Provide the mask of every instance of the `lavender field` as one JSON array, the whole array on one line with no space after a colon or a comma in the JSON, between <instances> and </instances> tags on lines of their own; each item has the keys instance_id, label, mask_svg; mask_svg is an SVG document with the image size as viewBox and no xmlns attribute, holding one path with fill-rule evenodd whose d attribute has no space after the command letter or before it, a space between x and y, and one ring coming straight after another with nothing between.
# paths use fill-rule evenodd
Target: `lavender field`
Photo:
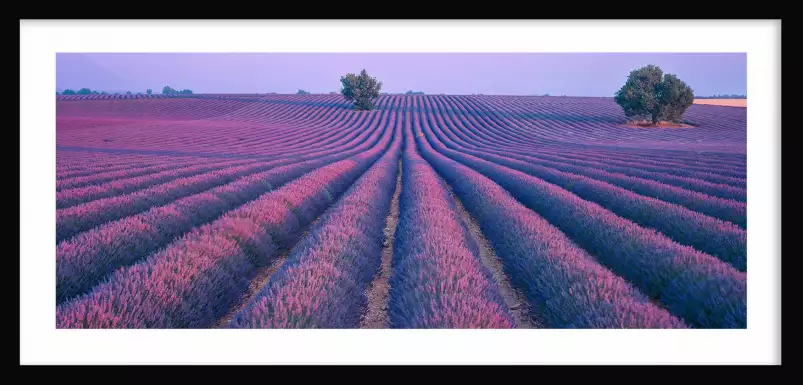
<instances>
[{"instance_id":1,"label":"lavender field","mask_svg":"<svg viewBox=\"0 0 803 385\"><path fill-rule=\"evenodd\" d=\"M627 119L613 98L525 96L381 95L373 111L357 111L339 94L198 94L190 95L57 95L56 268L56 328L746 328L746 108L693 104L682 117L692 128L638 128L624 125Z\"/></svg>"}]
</instances>

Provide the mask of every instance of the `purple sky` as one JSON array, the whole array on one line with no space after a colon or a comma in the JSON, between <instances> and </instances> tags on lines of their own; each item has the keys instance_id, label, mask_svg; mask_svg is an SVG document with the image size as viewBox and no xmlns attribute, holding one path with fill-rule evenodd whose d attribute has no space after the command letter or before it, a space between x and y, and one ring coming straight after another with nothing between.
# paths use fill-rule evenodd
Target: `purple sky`
<instances>
[{"instance_id":1,"label":"purple sky","mask_svg":"<svg viewBox=\"0 0 803 385\"><path fill-rule=\"evenodd\" d=\"M746 94L746 53L740 53L400 53L90 53L58 53L57 58L57 90L87 88L111 92L143 92L148 88L159 94L165 84L177 89L190 88L196 93L295 93L299 88L314 93L326 93L339 90L339 77L349 72L358 72L363 68L383 82L382 92L424 91L429 94L469 94L474 93L520 95L544 94L578 96L611 96L623 84L630 70L648 64L658 65L667 73L673 73L689 84L698 96L718 94Z\"/></svg>"}]
</instances>

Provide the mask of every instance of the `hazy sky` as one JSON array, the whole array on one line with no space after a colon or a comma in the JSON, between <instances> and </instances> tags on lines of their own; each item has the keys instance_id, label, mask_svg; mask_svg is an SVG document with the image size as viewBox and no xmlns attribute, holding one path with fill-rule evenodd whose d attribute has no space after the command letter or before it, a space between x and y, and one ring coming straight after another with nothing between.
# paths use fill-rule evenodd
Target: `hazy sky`
<instances>
[{"instance_id":1,"label":"hazy sky","mask_svg":"<svg viewBox=\"0 0 803 385\"><path fill-rule=\"evenodd\" d=\"M647 64L656 64L667 73L673 73L689 84L698 96L717 94L746 94L746 53L458 53L225 53L58 53L57 58L57 90L85 87L110 92L143 92L148 88L159 94L165 84L177 89L190 88L196 93L295 93L299 88L314 93L326 93L339 90L339 77L349 72L358 72L363 68L383 82L382 92L424 91L429 94L469 94L473 93L523 95L541 94L579 96L611 96L623 83L631 70Z\"/></svg>"}]
</instances>

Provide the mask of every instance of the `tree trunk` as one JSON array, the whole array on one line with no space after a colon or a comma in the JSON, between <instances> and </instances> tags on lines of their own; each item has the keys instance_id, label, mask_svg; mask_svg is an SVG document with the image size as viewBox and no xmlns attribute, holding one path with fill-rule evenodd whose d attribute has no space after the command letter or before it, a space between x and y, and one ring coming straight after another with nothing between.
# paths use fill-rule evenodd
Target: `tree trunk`
<instances>
[{"instance_id":1,"label":"tree trunk","mask_svg":"<svg viewBox=\"0 0 803 385\"><path fill-rule=\"evenodd\" d=\"M659 121L659 114L657 113L652 113L652 122L653 124L657 124Z\"/></svg>"}]
</instances>

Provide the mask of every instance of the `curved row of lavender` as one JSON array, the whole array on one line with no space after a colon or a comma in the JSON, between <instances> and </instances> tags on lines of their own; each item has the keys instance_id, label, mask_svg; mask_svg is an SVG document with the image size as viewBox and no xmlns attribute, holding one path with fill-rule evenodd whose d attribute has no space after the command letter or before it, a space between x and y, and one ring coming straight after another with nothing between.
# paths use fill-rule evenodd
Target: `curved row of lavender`
<instances>
[{"instance_id":1,"label":"curved row of lavender","mask_svg":"<svg viewBox=\"0 0 803 385\"><path fill-rule=\"evenodd\" d=\"M456 210L454 200L447 188L435 172L417 152L410 128L408 114L403 162L402 190L399 201L399 221L395 236L396 242L393 256L388 307L388 315L391 327L402 328L510 328L516 325L491 274L480 260L478 247Z\"/></svg>"},{"instance_id":2,"label":"curved row of lavender","mask_svg":"<svg viewBox=\"0 0 803 385\"><path fill-rule=\"evenodd\" d=\"M374 146L379 138L379 131L375 131L371 139L352 150L344 150L338 153L271 169L267 171L248 174L224 185L176 200L174 194L169 205L155 206L153 200L143 200L143 206L150 207L147 211L93 228L57 245L57 303L84 292L104 277L120 267L140 259L192 228L203 224L242 204L254 199L263 192L270 190L315 169L367 150ZM99 213L110 213L114 209L107 201ZM135 207L129 199L123 207ZM147 197L153 194L142 194Z\"/></svg>"},{"instance_id":3,"label":"curved row of lavender","mask_svg":"<svg viewBox=\"0 0 803 385\"><path fill-rule=\"evenodd\" d=\"M361 315L367 304L366 289L379 268L383 234L383 223L389 211L393 189L386 188L395 181L402 133L396 124L393 142L389 149L343 196L336 204L326 212L303 240L294 247L287 259L264 287L233 318L228 326L232 328L355 328L359 326Z\"/></svg>"},{"instance_id":4,"label":"curved row of lavender","mask_svg":"<svg viewBox=\"0 0 803 385\"><path fill-rule=\"evenodd\" d=\"M437 141L424 120L424 136L433 142L439 152L480 172L507 190L518 200L547 219L615 272L627 279L646 294L667 306L669 310L694 326L707 328L746 327L746 274L726 263L690 247L681 245L657 231L642 227L572 193L553 184L516 170L447 148Z\"/></svg>"},{"instance_id":5,"label":"curved row of lavender","mask_svg":"<svg viewBox=\"0 0 803 385\"><path fill-rule=\"evenodd\" d=\"M279 259L278 269L234 317L228 327L354 328L366 306L366 290L378 271L383 232L397 173L403 178L387 310L391 328L508 328L516 325L465 224L452 201L460 199L492 245L514 287L525 295L537 326L555 328L746 328L746 206L745 109L694 105L684 117L696 128L665 130L625 128L621 110L608 98L481 96L381 96L376 111L356 112L338 95L187 95L174 98L57 98L57 325L61 328L211 328L239 307L258 273Z\"/></svg>"},{"instance_id":6,"label":"curved row of lavender","mask_svg":"<svg viewBox=\"0 0 803 385\"><path fill-rule=\"evenodd\" d=\"M196 228L140 262L118 270L88 293L58 306L57 311L57 327L126 328L194 328L211 326L235 304L237 299L248 287L249 279L258 267L271 262L281 248L293 244L303 230L319 215L368 167L386 150L390 143L391 133L386 130L380 143L367 151L317 169L274 191L268 192L212 222Z\"/></svg>"},{"instance_id":7,"label":"curved row of lavender","mask_svg":"<svg viewBox=\"0 0 803 385\"><path fill-rule=\"evenodd\" d=\"M684 328L684 323L661 308L650 303L649 298L597 262L593 257L576 245L554 226L516 201L509 193L479 173L437 153L421 135L416 136L423 155L455 189L457 194L480 223L484 234L488 236L504 264L506 271L516 285L522 289L531 303L537 309L539 316L547 326L559 328ZM417 132L422 126L416 121Z\"/></svg>"}]
</instances>

